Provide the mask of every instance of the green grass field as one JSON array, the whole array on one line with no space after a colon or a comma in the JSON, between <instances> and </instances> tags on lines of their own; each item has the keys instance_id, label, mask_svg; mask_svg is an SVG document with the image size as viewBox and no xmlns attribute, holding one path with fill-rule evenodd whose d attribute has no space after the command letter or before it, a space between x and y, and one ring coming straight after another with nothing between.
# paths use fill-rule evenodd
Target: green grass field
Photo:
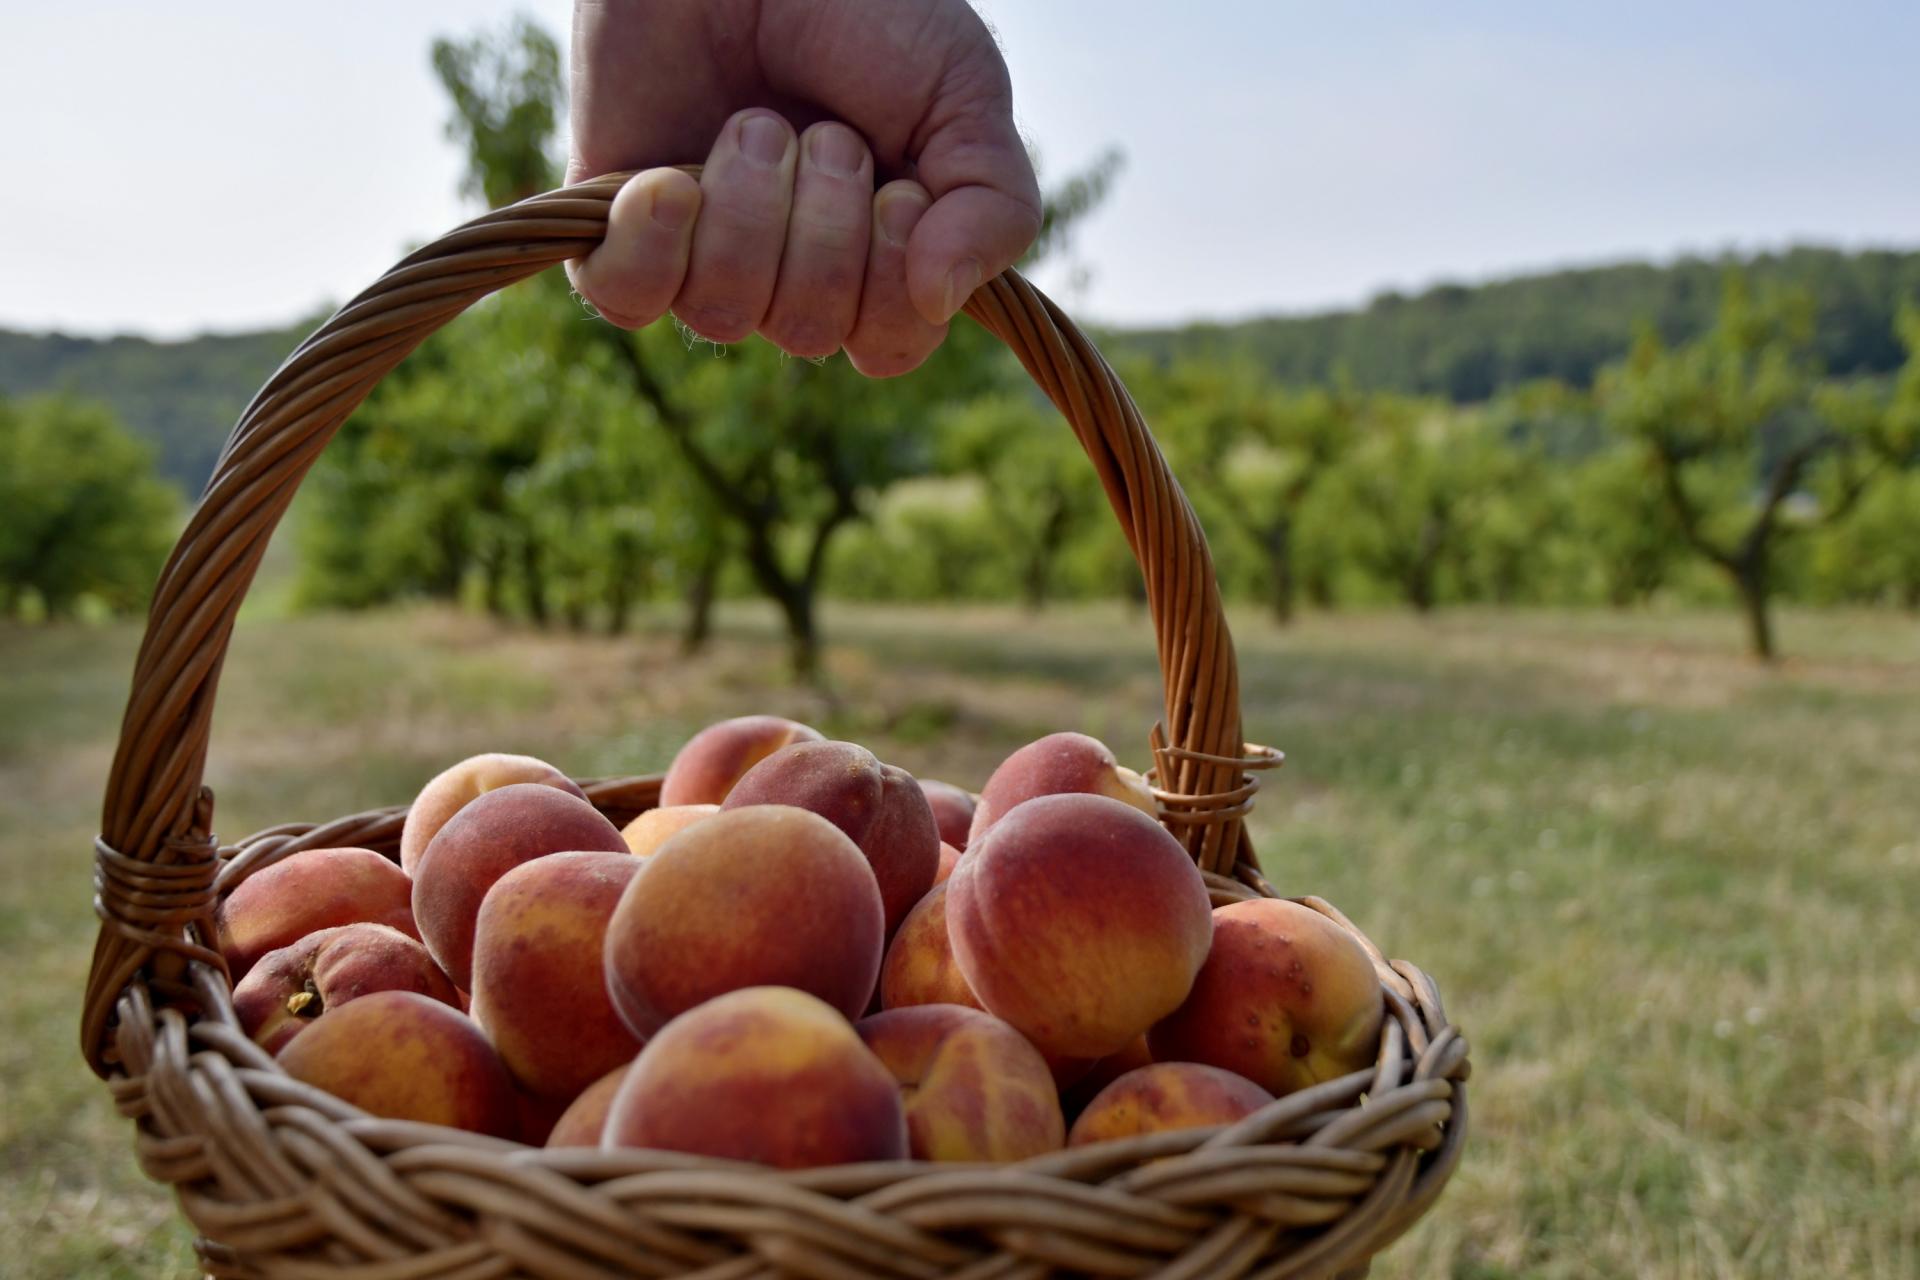
<instances>
[{"instance_id":1,"label":"green grass field","mask_svg":"<svg viewBox=\"0 0 1920 1280\"><path fill-rule=\"evenodd\" d=\"M1657 617L1459 612L1426 623L1394 615L1314 618L1287 634L1250 615L1238 624L1249 737L1285 747L1291 761L1264 791L1256 828L1268 874L1283 890L1328 896L1386 948L1435 974L1475 1048L1473 1135L1464 1165L1431 1217L1376 1265L1377 1277L1915 1277L1920 1263L1920 623L1884 614L1788 614L1781 638L1794 658L1775 671L1747 663L1731 615ZM211 767L223 834L400 801L442 764L478 749L530 750L581 774L656 769L700 722L756 709L800 715L916 771L976 786L1009 748L1055 727L1094 732L1138 765L1159 698L1146 623L1116 610L1063 611L1036 622L1014 611L830 611L835 703L782 684L776 638L758 612L730 613L712 654L682 663L666 628L623 642L529 637L436 612L244 623L228 666ZM76 1053L77 1004L95 925L89 906L89 843L138 634L116 629L0 631L0 1230L0 1274L42 1277L188 1275L192 1251L168 1196L133 1169L130 1134Z\"/></svg>"}]
</instances>

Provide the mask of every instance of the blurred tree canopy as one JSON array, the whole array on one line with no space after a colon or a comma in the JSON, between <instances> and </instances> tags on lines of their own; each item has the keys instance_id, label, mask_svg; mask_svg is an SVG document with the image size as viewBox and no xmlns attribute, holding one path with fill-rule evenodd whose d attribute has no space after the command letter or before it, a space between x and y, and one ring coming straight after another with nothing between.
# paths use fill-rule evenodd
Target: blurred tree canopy
<instances>
[{"instance_id":1,"label":"blurred tree canopy","mask_svg":"<svg viewBox=\"0 0 1920 1280\"><path fill-rule=\"evenodd\" d=\"M1361 312L1105 338L1209 531L1224 593L1285 622L1305 610L1396 605L1424 612L1461 604L1641 607L1661 601L1740 604L1755 653L1772 655L1774 600L1920 607L1920 254L1790 251L1749 260L1610 267L1378 299ZM631 334L588 317L553 271L482 303L430 340L372 393L315 468L298 508L299 600L326 608L430 598L536 626L622 631L646 602L682 602L686 644L703 642L717 598L754 593L779 610L797 674L817 669L819 599L1050 601L1139 594L1138 573L1079 445L1012 360L969 322L913 377L874 384L839 360L793 361L756 339L719 352L664 324ZM196 487L244 400L295 341L293 331L168 343L0 335L0 390L84 387L126 414L64 397L0 401L0 612L50 616L139 605L173 528L176 495L153 471ZM448 131L467 151L464 191L495 206L553 185L562 88L557 44L524 19L499 34L435 42L432 62L453 106ZM1036 257L1068 253L1075 226L1113 189L1121 158L1112 152L1050 187Z\"/></svg>"},{"instance_id":2,"label":"blurred tree canopy","mask_svg":"<svg viewBox=\"0 0 1920 1280\"><path fill-rule=\"evenodd\" d=\"M19 400L0 398L0 617L36 613L55 620L71 617L88 602L111 611L129 611L144 603L176 530L178 493L154 475L150 448L132 436L104 406L61 397Z\"/></svg>"}]
</instances>

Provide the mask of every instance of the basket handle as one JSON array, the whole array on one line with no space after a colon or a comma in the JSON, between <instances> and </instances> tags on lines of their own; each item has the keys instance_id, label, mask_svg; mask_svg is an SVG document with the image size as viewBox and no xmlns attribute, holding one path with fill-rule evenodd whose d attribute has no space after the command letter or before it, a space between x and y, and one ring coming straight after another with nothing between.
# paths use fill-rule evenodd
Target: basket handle
<instances>
[{"instance_id":1,"label":"basket handle","mask_svg":"<svg viewBox=\"0 0 1920 1280\"><path fill-rule=\"evenodd\" d=\"M97 878L112 881L95 900L103 922L88 993L87 1050L93 1055L117 990L159 950L199 956L178 926L206 909L192 864L211 859L211 802L202 782L216 688L235 617L271 535L307 471L336 430L380 380L423 340L480 298L548 267L589 253L605 235L609 205L629 174L617 173L546 193L483 215L407 256L305 340L254 397L227 440L203 496L159 577L105 794ZM1011 269L980 287L964 310L1007 345L1066 418L1095 467L1145 579L1164 688L1164 719L1154 733L1155 773L1172 829L1205 870L1228 874L1253 860L1241 823L1247 793L1235 657L1207 544L1196 517L1129 395L1095 347L1051 301Z\"/></svg>"}]
</instances>

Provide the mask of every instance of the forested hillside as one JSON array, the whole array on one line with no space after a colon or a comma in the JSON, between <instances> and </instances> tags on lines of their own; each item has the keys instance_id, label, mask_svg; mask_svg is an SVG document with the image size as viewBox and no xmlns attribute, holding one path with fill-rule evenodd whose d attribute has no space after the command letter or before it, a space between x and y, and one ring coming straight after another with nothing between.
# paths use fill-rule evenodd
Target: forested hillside
<instances>
[{"instance_id":1,"label":"forested hillside","mask_svg":"<svg viewBox=\"0 0 1920 1280\"><path fill-rule=\"evenodd\" d=\"M1626 354L1639 327L1650 323L1669 344L1697 337L1711 327L1728 271L1741 267L1756 290L1782 284L1806 290L1815 305L1814 354L1830 375L1891 371L1903 360L1893 321L1901 301L1920 297L1920 253L1798 248L1751 258L1690 258L1664 265L1630 263L1528 276L1473 286L1442 285L1413 296L1386 293L1361 310L1105 335L1113 355L1250 357L1283 383L1321 386L1344 373L1356 388L1438 395L1463 403L1485 400L1506 387L1547 377L1585 388L1601 366ZM284 329L162 343L131 337L96 339L0 331L0 394L66 390L103 400L156 449L161 471L190 493L197 493L229 427L253 392L316 319Z\"/></svg>"},{"instance_id":2,"label":"forested hillside","mask_svg":"<svg viewBox=\"0 0 1920 1280\"><path fill-rule=\"evenodd\" d=\"M1462 404L1484 400L1504 388L1544 377L1586 387L1601 367L1625 354L1641 325L1651 324L1668 344L1693 339L1711 328L1729 270L1741 269L1757 291L1779 286L1805 290L1815 304L1815 355L1828 374L1885 373L1904 359L1893 323L1901 302L1920 297L1920 252L1845 252L1815 247L1749 257L1685 258L1669 264L1631 263L1559 271L1470 286L1446 283L1415 295L1384 293L1361 310L1112 335L1109 345L1162 358L1248 356L1285 383L1322 384L1344 373L1357 388L1444 396Z\"/></svg>"},{"instance_id":3,"label":"forested hillside","mask_svg":"<svg viewBox=\"0 0 1920 1280\"><path fill-rule=\"evenodd\" d=\"M48 392L67 392L107 403L134 432L152 444L160 472L190 494L197 494L228 431L248 400L310 325L165 343L127 336L99 339L0 331L0 394L22 396Z\"/></svg>"}]
</instances>

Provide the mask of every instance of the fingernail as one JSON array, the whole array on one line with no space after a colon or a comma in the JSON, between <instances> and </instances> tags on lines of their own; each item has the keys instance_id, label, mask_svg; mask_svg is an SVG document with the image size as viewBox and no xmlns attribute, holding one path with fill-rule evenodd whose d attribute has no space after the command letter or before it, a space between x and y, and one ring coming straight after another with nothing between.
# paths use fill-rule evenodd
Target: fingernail
<instances>
[{"instance_id":1,"label":"fingernail","mask_svg":"<svg viewBox=\"0 0 1920 1280\"><path fill-rule=\"evenodd\" d=\"M783 123L767 115L754 115L746 118L739 127L741 151L751 159L770 166L779 164L785 157L789 135Z\"/></svg>"},{"instance_id":2,"label":"fingernail","mask_svg":"<svg viewBox=\"0 0 1920 1280\"><path fill-rule=\"evenodd\" d=\"M865 153L865 147L849 129L837 127L815 129L808 137L808 154L814 165L821 170L839 176L853 176L859 172Z\"/></svg>"},{"instance_id":3,"label":"fingernail","mask_svg":"<svg viewBox=\"0 0 1920 1280\"><path fill-rule=\"evenodd\" d=\"M956 265L949 276L946 300L946 308L949 314L957 313L981 283L982 269L978 260L968 258Z\"/></svg>"},{"instance_id":4,"label":"fingernail","mask_svg":"<svg viewBox=\"0 0 1920 1280\"><path fill-rule=\"evenodd\" d=\"M884 238L893 246L905 248L913 230L924 213L926 206L918 196L908 191L897 191L886 194L879 202L877 221Z\"/></svg>"},{"instance_id":5,"label":"fingernail","mask_svg":"<svg viewBox=\"0 0 1920 1280\"><path fill-rule=\"evenodd\" d=\"M695 213L699 189L681 181L656 184L651 193L652 197L649 213L653 222L667 231L676 232L685 226Z\"/></svg>"}]
</instances>

